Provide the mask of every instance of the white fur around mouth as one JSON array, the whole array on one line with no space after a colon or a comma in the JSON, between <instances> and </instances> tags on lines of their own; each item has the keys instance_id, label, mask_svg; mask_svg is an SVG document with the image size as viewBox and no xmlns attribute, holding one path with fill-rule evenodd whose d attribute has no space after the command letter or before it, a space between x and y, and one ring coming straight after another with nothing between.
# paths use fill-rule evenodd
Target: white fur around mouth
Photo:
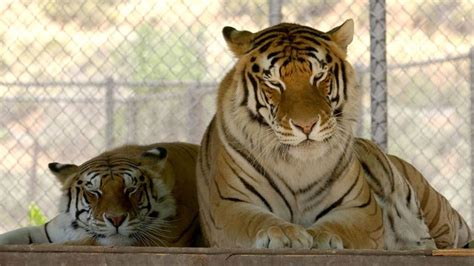
<instances>
[{"instance_id":1,"label":"white fur around mouth","mask_svg":"<svg viewBox=\"0 0 474 266\"><path fill-rule=\"evenodd\" d=\"M321 119L315 124L309 134L305 134L292 123L290 118L290 122L291 132L290 136L285 136L281 135L276 132L279 139L280 143L296 147L299 146L306 147L315 143L325 143L335 135L336 131L337 123L334 118L331 118L322 125L321 124Z\"/></svg>"},{"instance_id":2,"label":"white fur around mouth","mask_svg":"<svg viewBox=\"0 0 474 266\"><path fill-rule=\"evenodd\" d=\"M133 245L135 244L135 240L127 236L117 233L111 235L104 237L106 238L99 238L98 241L102 244L107 245L126 246Z\"/></svg>"}]
</instances>

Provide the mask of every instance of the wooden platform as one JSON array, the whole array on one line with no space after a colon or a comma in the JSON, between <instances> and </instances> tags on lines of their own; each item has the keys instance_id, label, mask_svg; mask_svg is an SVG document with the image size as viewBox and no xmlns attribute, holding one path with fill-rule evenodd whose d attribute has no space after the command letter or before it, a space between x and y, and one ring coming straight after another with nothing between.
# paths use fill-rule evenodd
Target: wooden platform
<instances>
[{"instance_id":1,"label":"wooden platform","mask_svg":"<svg viewBox=\"0 0 474 266\"><path fill-rule=\"evenodd\" d=\"M403 266L412 265L452 265L456 266L467 265L474 266L474 250L460 249L453 250L397 251L351 250L334 251L330 250L254 250L195 248L111 247L64 246L58 245L24 245L20 246L0 246L0 265L42 265L78 265L82 266L91 265L194 265L243 265L247 266L280 265L378 265L386 266L391 265Z\"/></svg>"}]
</instances>

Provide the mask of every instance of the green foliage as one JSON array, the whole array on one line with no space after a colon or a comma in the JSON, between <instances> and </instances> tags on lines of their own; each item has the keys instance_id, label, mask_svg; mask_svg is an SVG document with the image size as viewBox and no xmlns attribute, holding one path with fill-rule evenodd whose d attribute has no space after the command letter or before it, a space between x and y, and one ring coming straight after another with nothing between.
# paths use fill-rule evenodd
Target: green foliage
<instances>
[{"instance_id":1,"label":"green foliage","mask_svg":"<svg viewBox=\"0 0 474 266\"><path fill-rule=\"evenodd\" d=\"M119 66L118 73L126 76L131 80L139 82L172 80L191 81L202 80L206 73L206 61L203 55L203 51L202 29L195 30L191 29L179 30L175 29L165 30L160 30L159 27L150 23L144 23L135 30L136 38L130 42L126 42L117 48L113 55L116 62L115 65ZM147 94L152 91L148 88L141 87L134 90L139 94ZM166 88L175 91L180 88Z\"/></svg>"},{"instance_id":2,"label":"green foliage","mask_svg":"<svg viewBox=\"0 0 474 266\"><path fill-rule=\"evenodd\" d=\"M138 36L137 40L132 43L130 58L134 67L133 75L133 79L138 81L149 80L174 80L178 79L185 80L198 80L202 78L205 72L204 66L199 54L199 39L193 36L188 32L181 32L176 30L172 30L161 32L153 26L149 24L143 24L138 28L136 32Z\"/></svg>"},{"instance_id":3,"label":"green foliage","mask_svg":"<svg viewBox=\"0 0 474 266\"><path fill-rule=\"evenodd\" d=\"M115 74L120 75L122 79L139 82L155 81L202 81L207 73L207 64L204 55L205 43L203 34L206 30L198 26L185 29L174 28L170 29L164 29L152 21L143 23L136 28L133 39L127 40L113 52L114 64L117 68ZM132 88L137 96L137 100L114 110L114 139L119 140L125 140L130 132L136 135L137 139L146 139L151 136L158 139L171 130L166 125L176 125L175 118L186 117L186 108L181 108L187 99L179 96L191 89L186 86L179 85L160 88L151 88L144 86ZM163 92L170 92L177 93L175 97L170 97L165 100L152 96ZM162 128L168 128L167 132Z\"/></svg>"},{"instance_id":4,"label":"green foliage","mask_svg":"<svg viewBox=\"0 0 474 266\"><path fill-rule=\"evenodd\" d=\"M28 217L29 225L35 226L37 225L41 225L45 223L46 223L47 219L39 207L35 202L31 202L29 206L28 207Z\"/></svg>"}]
</instances>

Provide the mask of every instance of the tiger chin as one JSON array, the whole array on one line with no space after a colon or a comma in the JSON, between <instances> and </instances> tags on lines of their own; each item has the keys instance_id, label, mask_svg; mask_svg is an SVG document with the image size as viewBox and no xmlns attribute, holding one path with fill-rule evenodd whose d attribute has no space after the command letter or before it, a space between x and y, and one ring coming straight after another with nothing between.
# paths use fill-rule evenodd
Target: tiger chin
<instances>
[{"instance_id":1,"label":"tiger chin","mask_svg":"<svg viewBox=\"0 0 474 266\"><path fill-rule=\"evenodd\" d=\"M198 146L184 143L158 143L149 146L127 145L105 152L79 165L70 164L50 163L48 167L62 184L62 195L59 201L59 214L44 225L22 228L0 235L0 244L56 243L74 245L143 246L167 246L178 247L195 245L199 235L197 199L195 189L195 169Z\"/></svg>"},{"instance_id":2,"label":"tiger chin","mask_svg":"<svg viewBox=\"0 0 474 266\"><path fill-rule=\"evenodd\" d=\"M464 246L471 238L471 233L464 220L441 195L429 186L424 178L408 163L384 153L370 141L356 138L353 134L360 108L359 90L353 68L346 59L348 46L352 42L354 31L353 20L348 20L339 26L325 32L297 24L282 23L254 33L229 27L223 29L224 40L238 60L221 82L218 92L217 110L202 139L197 165L197 187L202 231L208 245L218 247L269 248L377 249L426 249Z\"/></svg>"}]
</instances>

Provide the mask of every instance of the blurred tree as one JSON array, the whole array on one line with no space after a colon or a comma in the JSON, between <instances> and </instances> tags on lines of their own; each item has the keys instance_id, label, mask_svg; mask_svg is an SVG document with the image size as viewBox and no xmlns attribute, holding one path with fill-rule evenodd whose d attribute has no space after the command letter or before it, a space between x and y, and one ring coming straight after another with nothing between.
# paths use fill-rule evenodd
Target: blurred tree
<instances>
[{"instance_id":1,"label":"blurred tree","mask_svg":"<svg viewBox=\"0 0 474 266\"><path fill-rule=\"evenodd\" d=\"M157 81L171 81L198 82L204 79L207 72L207 63L203 53L205 41L202 28L162 30L159 25L150 22L139 25L135 31L136 35L132 40L128 40L113 53L116 66L123 79L127 79L138 82ZM133 89L138 97L130 104L114 111L114 134L124 137L128 134L131 124L135 125L134 129L138 139L146 139L152 136L157 139L161 139L172 130L183 126L182 124L189 110L182 107L193 99L193 86L188 87L179 85L160 88L151 88L144 85ZM172 92L175 96L162 100L163 92ZM131 115L133 114L132 121L127 120L127 114ZM134 109L132 113L130 108Z\"/></svg>"},{"instance_id":2,"label":"blurred tree","mask_svg":"<svg viewBox=\"0 0 474 266\"><path fill-rule=\"evenodd\" d=\"M197 35L193 36L190 32L175 30L171 30L164 32L149 24L143 24L136 31L138 38L130 44L131 46L129 57L133 66L132 75L133 79L137 81L150 80L198 80L202 79L205 73L205 64L199 50L202 43Z\"/></svg>"},{"instance_id":3,"label":"blurred tree","mask_svg":"<svg viewBox=\"0 0 474 266\"><path fill-rule=\"evenodd\" d=\"M92 0L41 0L40 4L42 5L43 12L52 20L61 24L67 24L73 22L77 23L81 28L90 29L98 28L96 26L106 23L113 23L115 18L114 11L121 1L113 0L102 0L98 1Z\"/></svg>"}]
</instances>

